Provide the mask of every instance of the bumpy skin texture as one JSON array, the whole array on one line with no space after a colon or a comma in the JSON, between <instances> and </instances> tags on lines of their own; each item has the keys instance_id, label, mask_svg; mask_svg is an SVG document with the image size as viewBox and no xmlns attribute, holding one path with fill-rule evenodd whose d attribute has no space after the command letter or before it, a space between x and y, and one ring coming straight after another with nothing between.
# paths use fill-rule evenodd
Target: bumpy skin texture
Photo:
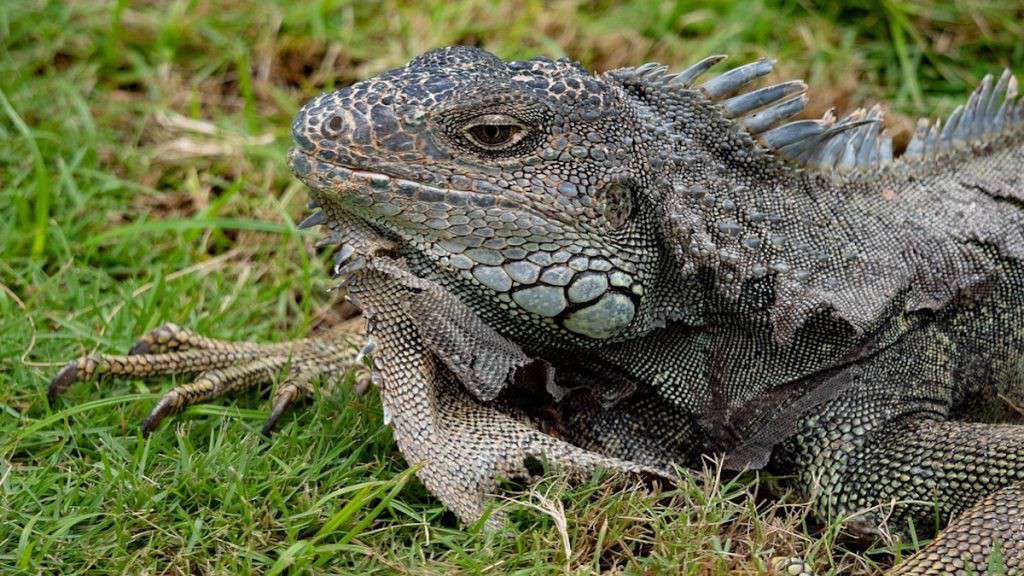
<instances>
[{"instance_id":1,"label":"bumpy skin texture","mask_svg":"<svg viewBox=\"0 0 1024 576\"><path fill-rule=\"evenodd\" d=\"M941 572L954 551L966 571L983 569L978 559L1024 537L1010 513L1020 509L1024 468L1024 434L1010 420L1008 405L1024 399L1024 108L1015 98L1016 82L1008 74L984 86L940 128L924 123L904 156L894 157L877 108L848 116L782 124L803 106L803 83L790 82L747 93L741 88L772 69L768 60L745 65L697 85L715 57L673 76L654 64L593 75L574 63L542 59L507 63L479 49L456 47L427 52L406 66L315 99L302 108L293 125L292 169L310 188L316 212L306 224L322 224L326 243L340 245L335 270L366 312L382 402L398 444L428 488L467 522L479 517L500 477L529 475L533 457L581 474L599 467L670 476L674 466L696 465L704 455L721 455L733 469L767 467L790 475L824 517L856 515L849 525L859 530L923 528L965 512L936 543L900 568L909 573ZM1018 571L1023 560L1008 548L1003 561Z\"/></svg>"},{"instance_id":2,"label":"bumpy skin texture","mask_svg":"<svg viewBox=\"0 0 1024 576\"><path fill-rule=\"evenodd\" d=\"M566 61L504 62L480 50L458 47L428 52L405 67L313 100L294 121L293 171L309 185L328 222L352 214L390 242L409 273L457 299L488 328L478 342L496 358L492 329L548 368L481 395L471 385L427 412L437 421L474 423L452 428L460 453L521 456L521 438L499 423L511 417L587 451L662 471L720 453L733 468L767 466L793 474L824 517L857 513L857 529L928 527L935 517L952 518L987 495L1024 480L1024 447L1017 427L970 422L1007 416L999 397L1020 398L1024 313L1024 147L1014 81L1006 74L994 89L991 80L939 131L919 133L907 154L893 159L888 138L877 130L878 110L856 113L837 125L825 118L809 142L792 137L809 125L779 127L787 94L754 111L736 92L748 80L770 70L770 63L753 63L694 87L693 69L674 77L652 65L594 75ZM423 415L405 394L407 378L384 375L382 392L403 450L414 462L428 454L437 434L399 425L402 411ZM440 321L409 316L420 335L392 339L442 358L451 351L424 335ZM425 463L429 473L467 487L448 450ZM427 484L467 519L466 495L435 484ZM433 374L438 391L456 387L449 374ZM526 365L512 353L505 366ZM457 380L475 380L470 367ZM469 407L480 416L456 416ZM821 136L830 127L844 136Z\"/></svg>"},{"instance_id":3,"label":"bumpy skin texture","mask_svg":"<svg viewBox=\"0 0 1024 576\"><path fill-rule=\"evenodd\" d=\"M483 496L496 490L500 479L527 478L538 470L530 468L530 460L544 460L578 478L585 478L598 469L663 476L671 474L668 470L658 470L586 450L560 440L538 429L524 410L505 400L482 404L474 400L454 374L424 342L418 318L409 312L406 302L424 296L445 299L438 287L413 276L383 257L358 273L351 292L364 307L380 352L374 356L374 366L381 378L381 400L400 450L409 462L423 465L418 475L427 488L464 520L475 520L487 511ZM491 512L488 523L496 527L502 518L500 512Z\"/></svg>"}]
</instances>

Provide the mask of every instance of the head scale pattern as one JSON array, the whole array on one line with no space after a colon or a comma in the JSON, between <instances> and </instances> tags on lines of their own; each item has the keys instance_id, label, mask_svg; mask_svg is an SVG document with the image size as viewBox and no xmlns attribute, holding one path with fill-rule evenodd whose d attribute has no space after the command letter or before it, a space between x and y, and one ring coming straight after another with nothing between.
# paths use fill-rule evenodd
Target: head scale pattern
<instances>
[{"instance_id":1,"label":"head scale pattern","mask_svg":"<svg viewBox=\"0 0 1024 576\"><path fill-rule=\"evenodd\" d=\"M414 250L425 271L461 291L481 315L499 322L510 318L520 329L581 342L601 341L627 334L643 317L645 288L655 279L659 253L654 212L636 192L650 185L648 160L657 140L636 130L641 125L622 88L568 61L541 58L509 63L476 48L454 47L430 51L403 67L315 99L301 109L292 128L296 145L291 157L292 167L322 201L354 213Z\"/></svg>"}]
</instances>

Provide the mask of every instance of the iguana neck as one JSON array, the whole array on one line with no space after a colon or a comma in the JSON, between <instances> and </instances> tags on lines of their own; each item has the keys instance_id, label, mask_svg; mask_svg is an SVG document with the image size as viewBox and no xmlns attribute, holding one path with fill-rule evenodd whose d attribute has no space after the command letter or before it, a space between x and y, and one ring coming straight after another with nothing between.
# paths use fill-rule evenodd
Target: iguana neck
<instances>
[{"instance_id":1,"label":"iguana neck","mask_svg":"<svg viewBox=\"0 0 1024 576\"><path fill-rule=\"evenodd\" d=\"M767 306L767 299L808 280L838 255L855 249L857 223L841 194L842 186L832 178L790 168L757 145L744 131L722 116L716 105L691 92L640 104L649 110L640 116L662 125L666 133L665 142L673 151L654 183L656 199L671 263L663 273L661 300L665 307L655 314L696 324L716 322L714 318L733 313L749 317L751 306Z\"/></svg>"},{"instance_id":2,"label":"iguana neck","mask_svg":"<svg viewBox=\"0 0 1024 576\"><path fill-rule=\"evenodd\" d=\"M674 258L663 284L676 286L677 296L663 288L661 316L697 323L728 321L730 316L749 319L753 309L764 309L777 339L786 341L815 314L825 313L848 324L856 333L871 332L883 323L895 305L904 310L940 309L978 285L992 281L999 273L1001 258L1024 258L1024 232L1021 211L1005 209L1004 203L1024 196L1016 175L1022 152L1021 134L1013 134L926 160L899 160L873 170L843 174L794 168L757 144L744 130L722 116L717 107L694 93L686 106L660 104L651 114L666 119L674 155L657 182L663 232Z\"/></svg>"},{"instance_id":3,"label":"iguana neck","mask_svg":"<svg viewBox=\"0 0 1024 576\"><path fill-rule=\"evenodd\" d=\"M907 309L940 307L967 288L985 280L997 270L996 255L986 253L980 243L989 242L1000 252L1014 256L1020 249L1020 216L997 208L985 188L1015 190L1013 164L1021 156L1020 134L988 143L986 150L965 150L925 161L894 162L885 167L851 174L800 169L787 164L761 146L737 124L723 116L718 105L694 91L639 95L640 116L659 127L652 131L670 153L654 159L651 170L660 174L651 184L667 247L673 256L660 283L654 322L678 320L697 325L729 321L729 317L748 319L758 307L766 312L777 339L787 340L814 315L826 313L847 322L858 333L876 328L899 297L904 299ZM969 205L980 245L967 245L957 237L957 200Z\"/></svg>"}]
</instances>

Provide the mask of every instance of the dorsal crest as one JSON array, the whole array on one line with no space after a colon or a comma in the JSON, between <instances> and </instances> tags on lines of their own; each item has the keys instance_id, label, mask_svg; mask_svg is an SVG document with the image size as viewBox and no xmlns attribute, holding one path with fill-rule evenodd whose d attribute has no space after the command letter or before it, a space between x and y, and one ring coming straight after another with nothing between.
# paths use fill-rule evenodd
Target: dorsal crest
<instances>
[{"instance_id":1,"label":"dorsal crest","mask_svg":"<svg viewBox=\"0 0 1024 576\"><path fill-rule=\"evenodd\" d=\"M761 146L781 158L802 167L841 173L878 169L894 160L892 137L883 127L884 114L880 106L857 109L838 120L831 109L818 119L789 120L803 111L808 101L806 84L798 79L752 90L750 85L773 70L774 60L762 59L733 68L702 83L697 83L711 68L726 59L725 55L713 55L678 73L671 73L666 66L653 63L610 71L611 76L626 84L642 84L648 89L696 92L719 106L722 115L748 134ZM1024 122L1024 103L1017 99L1017 79L1006 69L996 83L989 74L964 105L957 107L945 121L920 119L914 136L901 158L911 160L932 158L947 152L991 140L1019 128Z\"/></svg>"}]
</instances>

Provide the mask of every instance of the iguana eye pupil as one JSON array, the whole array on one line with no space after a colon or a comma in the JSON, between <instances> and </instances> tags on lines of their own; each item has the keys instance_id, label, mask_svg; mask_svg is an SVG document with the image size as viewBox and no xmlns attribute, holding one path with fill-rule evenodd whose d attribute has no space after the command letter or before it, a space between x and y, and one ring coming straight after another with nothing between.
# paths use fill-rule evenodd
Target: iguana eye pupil
<instances>
[{"instance_id":1,"label":"iguana eye pupil","mask_svg":"<svg viewBox=\"0 0 1024 576\"><path fill-rule=\"evenodd\" d=\"M511 142L520 129L518 126L507 124L481 124L469 128L468 132L472 139L478 144L489 148L500 147Z\"/></svg>"}]
</instances>

